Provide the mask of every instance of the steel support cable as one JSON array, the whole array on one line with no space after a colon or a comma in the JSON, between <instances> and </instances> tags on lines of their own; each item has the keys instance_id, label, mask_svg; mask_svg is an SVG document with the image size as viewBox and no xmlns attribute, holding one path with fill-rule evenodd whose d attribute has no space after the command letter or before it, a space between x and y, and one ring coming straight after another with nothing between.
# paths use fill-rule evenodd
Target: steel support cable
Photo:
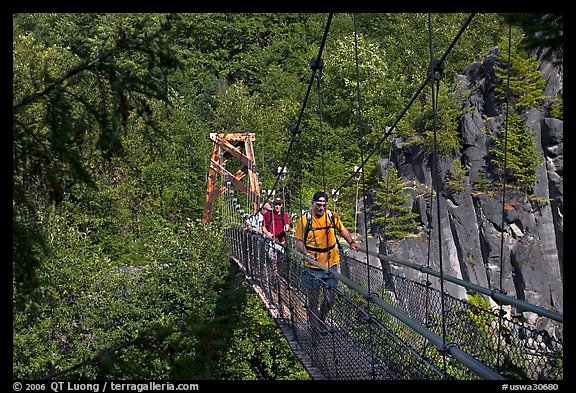
<instances>
[{"instance_id":1,"label":"steel support cable","mask_svg":"<svg viewBox=\"0 0 576 393\"><path fill-rule=\"evenodd\" d=\"M427 236L428 240L427 245L427 258L426 265L429 269L430 264L431 252L431 240L434 226L433 221L433 189L430 193L430 199L428 203L426 203L427 207L428 221L429 223L427 231ZM426 300L425 309L426 314L425 319L426 326L429 326L430 297L430 293L432 289L428 274L427 273L425 281L425 289L426 293L425 302Z\"/></svg>"},{"instance_id":2,"label":"steel support cable","mask_svg":"<svg viewBox=\"0 0 576 393\"><path fill-rule=\"evenodd\" d=\"M388 170L387 173L384 191L385 191L384 208L387 208L391 202L389 199L390 192L391 182L390 172ZM385 249L386 247L386 239L385 239L388 221L388 215L386 211L384 211L384 220L382 226L382 231L383 237L382 239L385 243ZM390 142L388 152L388 163L390 163L391 157L392 144ZM364 212L365 216L366 214L365 210ZM367 224L365 222L365 227ZM366 237L367 239L367 232Z\"/></svg>"},{"instance_id":3,"label":"steel support cable","mask_svg":"<svg viewBox=\"0 0 576 393\"><path fill-rule=\"evenodd\" d=\"M362 162L364 161L362 144L364 137L363 129L364 125L362 115L362 104L360 87L359 64L358 45L357 22L357 15L354 13L354 31L355 65L356 80L357 100L358 109L357 114L357 123L359 135L360 154L360 158ZM366 190L364 171L362 171L362 187L363 203L364 233L364 238L367 246L368 238L368 229L365 198ZM366 254L367 285L368 293L372 294L369 254ZM374 379L375 376L375 361L374 350L370 351L371 359L371 374ZM373 327L371 323L368 326L368 331L370 342L374 343L373 331ZM366 298L368 315L371 315L371 311L370 307L371 303L370 298Z\"/></svg>"},{"instance_id":4,"label":"steel support cable","mask_svg":"<svg viewBox=\"0 0 576 393\"><path fill-rule=\"evenodd\" d=\"M228 214L228 221L229 227L232 227L234 222L235 222L235 218L238 204L234 202L235 199L237 203L237 197L236 195L231 193L231 189L229 187L228 194L228 201L229 199L228 207L229 205Z\"/></svg>"},{"instance_id":5,"label":"steel support cable","mask_svg":"<svg viewBox=\"0 0 576 393\"><path fill-rule=\"evenodd\" d=\"M319 71L315 76L317 83L318 104L319 126L320 154L322 164L321 166L323 191L328 195L326 188L327 186L325 172L325 146L324 141L325 135L323 131L322 112L321 79L323 64L322 63L322 59L315 58L315 65L311 65L312 71ZM335 296L331 293L334 289L326 287L328 292L323 294L323 299L318 301L320 306L318 318L322 319L327 317L327 315L323 315L323 308L324 302L332 302L336 299L330 300L329 296ZM331 338L332 343L331 350L332 354L332 358L335 364L336 378L338 378L339 368L339 360L336 354L335 338L333 334ZM329 219L326 211L324 216L327 221L325 225L326 246L329 246L328 240L330 239L330 234L331 224L327 223ZM327 260L328 266L331 266L331 251L327 253ZM336 242L340 253L341 247L336 237ZM328 210L328 201L326 201L325 209ZM332 270L328 270L328 274L332 276ZM336 232L333 233L336 236ZM312 221L312 216L310 218Z\"/></svg>"},{"instance_id":6,"label":"steel support cable","mask_svg":"<svg viewBox=\"0 0 576 393\"><path fill-rule=\"evenodd\" d=\"M409 101L408 103L396 118L392 124L392 126L385 131L384 135L376 144L362 162L357 171L350 175L348 178L343 181L336 191L337 192L341 190L356 174L356 172L363 168L367 162L379 149L381 145L395 129L398 123L403 117L428 84L432 75L427 72L427 76L421 84L416 92ZM438 62L443 63L473 18L475 14L471 12L468 16L458 32Z\"/></svg>"},{"instance_id":7,"label":"steel support cable","mask_svg":"<svg viewBox=\"0 0 576 393\"><path fill-rule=\"evenodd\" d=\"M319 126L320 154L322 164L321 167L323 191L326 192L327 185L326 180L325 146L324 140L325 135L323 131L323 120L322 115L323 109L322 104L321 83L323 64L322 59L318 57L312 60L310 65L316 80L317 84L318 106ZM333 289L327 288L327 292L323 294L323 298L319 302L319 310L314 310L314 313L319 312L318 318L322 320L327 317L330 310L328 307L328 311L323 311L325 301L326 302L332 302L336 299L330 300L330 297L336 295L332 293ZM331 350L337 376L339 372L340 367L338 366L339 360L336 353L335 337L332 335L331 339L332 343ZM326 246L329 245L328 241L330 238L330 226L327 221L325 225ZM328 252L327 257L328 266L331 266L330 260L331 256L331 252ZM341 247L336 238L340 251L341 251ZM328 209L328 201L326 201L326 209ZM328 270L328 274L331 275L332 270ZM328 215L326 212L325 217L328 221Z\"/></svg>"},{"instance_id":8,"label":"steel support cable","mask_svg":"<svg viewBox=\"0 0 576 393\"><path fill-rule=\"evenodd\" d=\"M293 127L293 131L289 146L283 159L281 168L279 168L277 176L272 188L272 189L276 189L277 186L283 172L286 167L286 163L295 143L300 147L300 136L299 131L301 128L301 124L303 116L311 91L313 85L316 78L316 74L320 67L321 57L326 43L326 39L333 15L334 14L330 13L327 21L317 57L312 68L312 73L308 85L306 93L299 115L297 123ZM266 195L261 204L261 207L270 200L270 195ZM302 180L302 172L298 175ZM301 200L299 206L303 206ZM300 199L302 198L301 191L300 192Z\"/></svg>"},{"instance_id":9,"label":"steel support cable","mask_svg":"<svg viewBox=\"0 0 576 393\"><path fill-rule=\"evenodd\" d=\"M320 154L322 163L321 167L322 175L322 182L323 186L322 190L328 195L326 188L325 165L325 150L324 139L325 137L322 126L322 109L321 90L322 60L320 59L315 59L315 64L310 66L315 71L319 71L315 77L317 81L318 104L319 126ZM327 222L325 225L325 235L328 242L328 238L329 240L330 227ZM329 251L328 256L328 266L330 266L330 257L331 253ZM328 201L326 201L326 211L328 208ZM326 246L330 245L327 242ZM325 219L328 219L327 215Z\"/></svg>"},{"instance_id":10,"label":"steel support cable","mask_svg":"<svg viewBox=\"0 0 576 393\"><path fill-rule=\"evenodd\" d=\"M440 194L440 179L438 161L437 121L437 109L436 94L439 89L439 84L440 78L436 73L437 69L435 64L432 40L432 26L431 15L429 12L428 17L428 33L430 61L429 66L429 73L431 77L431 97L433 120L433 138L432 175L432 183L433 183L431 200L434 200L434 191L436 191L437 225L438 237L438 251L439 265L441 277L440 282L441 306L442 328L442 336L443 342L442 347L438 349L442 355L445 374L447 371L446 352L447 347L446 336L445 296L444 288L443 269L442 234L441 227Z\"/></svg>"},{"instance_id":11,"label":"steel support cable","mask_svg":"<svg viewBox=\"0 0 576 393\"><path fill-rule=\"evenodd\" d=\"M296 184L293 187L297 189L298 195L298 208L299 210L297 216L299 219L301 215L301 207L304 205L302 191L303 176L302 171L302 165L301 160L295 160L296 165L295 172L294 180ZM293 138L296 139L296 147L295 152L296 157L302 157L302 147L300 141L300 137L298 133L297 136ZM294 223L294 228L296 227L296 223Z\"/></svg>"},{"instance_id":12,"label":"steel support cable","mask_svg":"<svg viewBox=\"0 0 576 393\"><path fill-rule=\"evenodd\" d=\"M225 227L229 227L229 220L230 212L229 214L230 204L229 192L229 188L226 184L226 189L223 195L223 205L221 209L221 216L220 220L224 223Z\"/></svg>"},{"instance_id":13,"label":"steel support cable","mask_svg":"<svg viewBox=\"0 0 576 393\"><path fill-rule=\"evenodd\" d=\"M500 266L499 289L500 292L504 292L503 287L504 250L505 222L504 218L505 212L507 173L507 153L508 131L509 99L510 92L511 58L511 34L512 26L509 24L508 39L508 59L506 98L505 113L504 136L504 162L502 176L502 208L501 227L500 250ZM501 360L502 338L502 319L504 314L503 309L503 304L499 302L499 315L498 332L499 330L497 345L497 365L500 365Z\"/></svg>"},{"instance_id":14,"label":"steel support cable","mask_svg":"<svg viewBox=\"0 0 576 393\"><path fill-rule=\"evenodd\" d=\"M316 76L316 72L319 66L323 51L325 46L326 40L333 15L333 13L329 13L328 17L320 46L308 85L307 89L300 111L297 122L294 126L296 130L300 129L303 116L310 95L311 89L314 83ZM277 187L280 177L281 172L283 171L286 166L286 163L293 147L296 138L292 137L289 146L286 152L284 157L281 162L283 163L280 172L277 176L272 188L273 190ZM262 206L270 200L268 195L262 203Z\"/></svg>"},{"instance_id":15,"label":"steel support cable","mask_svg":"<svg viewBox=\"0 0 576 393\"><path fill-rule=\"evenodd\" d=\"M352 174L336 189L335 193L338 193L353 177L357 176L357 171L364 167L368 159L378 150L380 146L388 137L393 131L398 123L403 117L416 99L422 92L434 75L432 72L429 72L424 82L420 86L409 102L395 120L392 126L386 131L384 136L373 148L366 158L363 158L360 167ZM463 25L438 62L440 64L442 64L471 21L474 15L475 14L470 14L466 19ZM447 348L445 341L441 347L441 352L445 353ZM364 214L365 225L365 229L367 232L367 219L366 214ZM364 170L362 170L362 176L364 176ZM368 239L367 234L364 239ZM442 313L444 316L444 312L442 309ZM445 326L443 326L443 330L445 330Z\"/></svg>"},{"instance_id":16,"label":"steel support cable","mask_svg":"<svg viewBox=\"0 0 576 393\"><path fill-rule=\"evenodd\" d=\"M320 62L325 45L331 22L334 13L330 13L327 20L317 57L314 65L312 68L312 73L310 77L307 89L299 114L297 122L293 127L291 140L284 157L282 160L282 165L277 174L276 179L271 189L276 189L281 176L285 168L289 156L295 143L300 147L300 134L302 118L316 77L316 73L319 68ZM270 200L271 195L267 195L261 203L259 210ZM300 180L302 176L300 172ZM300 199L302 197L300 191ZM255 211L254 215L258 213Z\"/></svg>"},{"instance_id":17,"label":"steel support cable","mask_svg":"<svg viewBox=\"0 0 576 393\"><path fill-rule=\"evenodd\" d=\"M324 141L325 135L323 131L323 123L322 112L323 112L321 91L321 87L322 67L316 58L316 63L319 68L319 72L315 76L317 83L318 106L319 120L320 151L322 166L321 164L322 179L323 189L325 193L327 185L326 183L325 166L325 146Z\"/></svg>"},{"instance_id":18,"label":"steel support cable","mask_svg":"<svg viewBox=\"0 0 576 393\"><path fill-rule=\"evenodd\" d=\"M247 209L252 209L250 208L254 205L252 204L253 198L253 193L249 192L247 192L246 195L246 205ZM253 164L254 162L252 160L252 168L251 168L253 171ZM250 189L251 187L249 186L246 188ZM244 219L244 218L243 214L241 218ZM249 179L249 185L251 181Z\"/></svg>"},{"instance_id":19,"label":"steel support cable","mask_svg":"<svg viewBox=\"0 0 576 393\"><path fill-rule=\"evenodd\" d=\"M241 205L237 195L232 185L233 184L230 180L227 184L229 189L227 190L229 197L229 226L232 227L234 223L238 222L240 220L236 221L238 216L240 215Z\"/></svg>"},{"instance_id":20,"label":"steel support cable","mask_svg":"<svg viewBox=\"0 0 576 393\"><path fill-rule=\"evenodd\" d=\"M382 143L393 131L397 124L402 118L410 107L426 86L433 74L428 74L427 78L422 84L416 94L412 98L405 108L397 118L393 124L393 126L388 129L384 136L373 149L367 157L362 160L361 169L365 165L367 160L376 152ZM452 47L472 19L473 13L467 19L466 23L464 24L459 33L450 46L445 52L442 59L446 58ZM305 101L302 108L296 128L300 127L303 111L307 101L314 78L314 71L308 87ZM357 175L356 171L349 177L337 191L341 189L350 179L353 176ZM286 154L287 157L292 148L295 138L293 138ZM317 58L317 63L321 57L322 47ZM329 22L328 21L325 33L325 37L327 33ZM277 185L279 178L277 178L274 187ZM331 20L331 14L328 19Z\"/></svg>"},{"instance_id":21,"label":"steel support cable","mask_svg":"<svg viewBox=\"0 0 576 393\"><path fill-rule=\"evenodd\" d=\"M241 205L233 186L232 177L229 173L226 178L227 182L226 183L226 193L228 197L228 226L232 227L234 223L239 222L241 220L236 221L241 209Z\"/></svg>"}]
</instances>

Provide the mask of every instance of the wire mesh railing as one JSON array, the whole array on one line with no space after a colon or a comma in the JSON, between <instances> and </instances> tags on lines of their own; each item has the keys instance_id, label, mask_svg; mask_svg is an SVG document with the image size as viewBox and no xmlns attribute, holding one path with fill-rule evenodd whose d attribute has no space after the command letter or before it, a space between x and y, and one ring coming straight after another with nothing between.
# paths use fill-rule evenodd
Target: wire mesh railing
<instances>
[{"instance_id":1,"label":"wire mesh railing","mask_svg":"<svg viewBox=\"0 0 576 393\"><path fill-rule=\"evenodd\" d=\"M422 281L409 280L379 266L369 265L345 253L341 257L341 272L333 274L341 281L336 289L330 289L320 281L320 294L324 295L331 291L334 298L333 306L325 316L309 307L313 294L302 285L307 272L303 267L303 256L296 251L290 237L283 249L255 232L239 227L226 228L226 236L230 240L232 255L269 304L276 309L278 317L289 326L294 340L326 379L451 380L498 379L523 380L563 380L563 342L543 330L510 318L491 307L482 307L440 292L431 285L424 273ZM370 293L361 288L370 288Z\"/></svg>"}]
</instances>

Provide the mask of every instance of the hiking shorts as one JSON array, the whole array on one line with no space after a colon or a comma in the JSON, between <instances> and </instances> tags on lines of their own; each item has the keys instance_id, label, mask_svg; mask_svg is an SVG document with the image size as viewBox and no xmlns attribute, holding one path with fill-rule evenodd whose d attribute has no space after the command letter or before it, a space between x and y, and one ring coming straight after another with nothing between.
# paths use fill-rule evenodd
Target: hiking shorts
<instances>
[{"instance_id":1,"label":"hiking shorts","mask_svg":"<svg viewBox=\"0 0 576 393\"><path fill-rule=\"evenodd\" d=\"M335 265L330 268L330 272L322 269L315 269L310 267L304 266L302 274L302 284L305 289L319 289L323 281L325 285L331 288L336 288L338 284L339 280L331 272L339 272L339 265Z\"/></svg>"}]
</instances>

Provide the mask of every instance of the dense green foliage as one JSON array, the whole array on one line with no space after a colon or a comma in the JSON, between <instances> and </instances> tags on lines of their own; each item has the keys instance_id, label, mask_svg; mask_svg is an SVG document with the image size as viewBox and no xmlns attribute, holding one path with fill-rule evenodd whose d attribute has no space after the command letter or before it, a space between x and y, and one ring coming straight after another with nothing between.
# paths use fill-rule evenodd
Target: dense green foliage
<instances>
[{"instance_id":1,"label":"dense green foliage","mask_svg":"<svg viewBox=\"0 0 576 393\"><path fill-rule=\"evenodd\" d=\"M37 378L54 374L97 358L97 367L85 365L66 377L90 378L131 376L135 378L160 379L175 377L177 361L168 356L169 342L185 340L189 343L177 343L187 349L176 355L181 357L198 345L196 336L186 332L217 317L214 310L219 297L219 288L223 285L228 265L220 234L193 221L183 225L175 225L159 217L144 215L138 225L142 232L142 237L128 236L120 230L116 241L97 241L71 223L69 217L53 211L49 218L51 230L49 244L54 251L52 257L44 260L38 272L43 282L20 311L20 304L15 304L13 328L14 346L13 371L17 378ZM121 242L130 245L120 261L113 252L105 252L107 247L118 253Z\"/></svg>"},{"instance_id":2,"label":"dense green foliage","mask_svg":"<svg viewBox=\"0 0 576 393\"><path fill-rule=\"evenodd\" d=\"M426 14L335 14L323 56L325 68L313 85L307 107L301 108L311 74L309 62L317 53L328 15L324 14L41 14L13 14L13 373L18 378L218 379L301 379L307 377L267 315L239 281L239 274L230 264L218 221L218 204L211 225L201 225L210 150L209 132L256 132L255 155L263 190L273 186L278 167L287 158L286 209L306 209L313 191L339 187L370 150L374 152L364 170L363 186L372 187L379 181L374 163L388 147L382 140L386 126L392 123L426 77L429 55ZM477 14L451 53L443 79L450 92L463 66L480 58L503 35L503 21L493 14ZM435 58L439 58L465 20L465 14L432 14ZM450 109L440 118L442 145L453 153L456 118L450 94L441 92L440 104ZM430 112L426 109L409 115L415 142L430 146ZM347 225L352 223L359 183L342 186L337 208ZM291 126L302 111L302 133L286 158ZM419 109L426 108L427 98L422 97Z\"/></svg>"},{"instance_id":3,"label":"dense green foliage","mask_svg":"<svg viewBox=\"0 0 576 393\"><path fill-rule=\"evenodd\" d=\"M96 179L106 173L111 159L124 153L124 144L134 132L141 133L152 144L156 144L159 137L166 132L161 118L163 109L159 103L168 101L169 87L165 72L177 66L178 62L172 44L172 34L177 33L166 15L16 14L14 20L13 154L14 232L14 265L18 283L33 287L37 280L33 271L37 261L38 248L43 246L42 238L39 234L43 211L52 204L59 205L66 197L73 198L72 188L78 184L97 186Z\"/></svg>"}]
</instances>

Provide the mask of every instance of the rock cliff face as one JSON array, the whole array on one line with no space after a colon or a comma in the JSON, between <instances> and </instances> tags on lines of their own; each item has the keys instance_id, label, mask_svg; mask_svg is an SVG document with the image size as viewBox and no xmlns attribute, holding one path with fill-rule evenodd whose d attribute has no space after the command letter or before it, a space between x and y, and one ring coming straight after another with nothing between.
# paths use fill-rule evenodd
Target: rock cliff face
<instances>
[{"instance_id":1,"label":"rock cliff face","mask_svg":"<svg viewBox=\"0 0 576 393\"><path fill-rule=\"evenodd\" d=\"M523 194L510 190L506 191L506 204L502 209L502 195L491 196L474 188L475 182L490 169L487 156L491 148L490 137L499 129L504 129L506 115L504 106L498 104L493 91L495 76L493 68L497 57L496 49L492 49L483 61L469 65L459 77L459 96L465 114L461 123L462 162L467 170L463 191L457 193L446 188L447 176L453 161L441 160L438 165L440 178L439 200L433 192L431 164L417 147L408 147L399 141L395 141L390 159L381 159L378 164L381 175L385 174L388 167L394 165L404 180L409 182L410 201L414 211L420 214L422 223L417 233L401 241L386 243L386 249L374 238L369 240L368 248L386 252L398 259L429 266L440 272L440 249L442 253L442 267L445 274L464 279L487 288L500 289L508 295L542 307L563 313L563 121L549 117L550 103L562 89L562 71L542 62L541 69L547 82L544 94L552 97L542 107L530 109L523 114L525 124L537 133L537 149L541 159L537 169L537 183L533 190L538 201L531 201ZM557 337L562 337L562 327L550 323L533 313L508 307L511 316L522 318ZM416 280L422 280L422 273L402 266L390 266L394 273ZM444 289L454 296L465 299L467 290L455 285L448 285ZM431 283L439 290L438 281Z\"/></svg>"}]
</instances>

